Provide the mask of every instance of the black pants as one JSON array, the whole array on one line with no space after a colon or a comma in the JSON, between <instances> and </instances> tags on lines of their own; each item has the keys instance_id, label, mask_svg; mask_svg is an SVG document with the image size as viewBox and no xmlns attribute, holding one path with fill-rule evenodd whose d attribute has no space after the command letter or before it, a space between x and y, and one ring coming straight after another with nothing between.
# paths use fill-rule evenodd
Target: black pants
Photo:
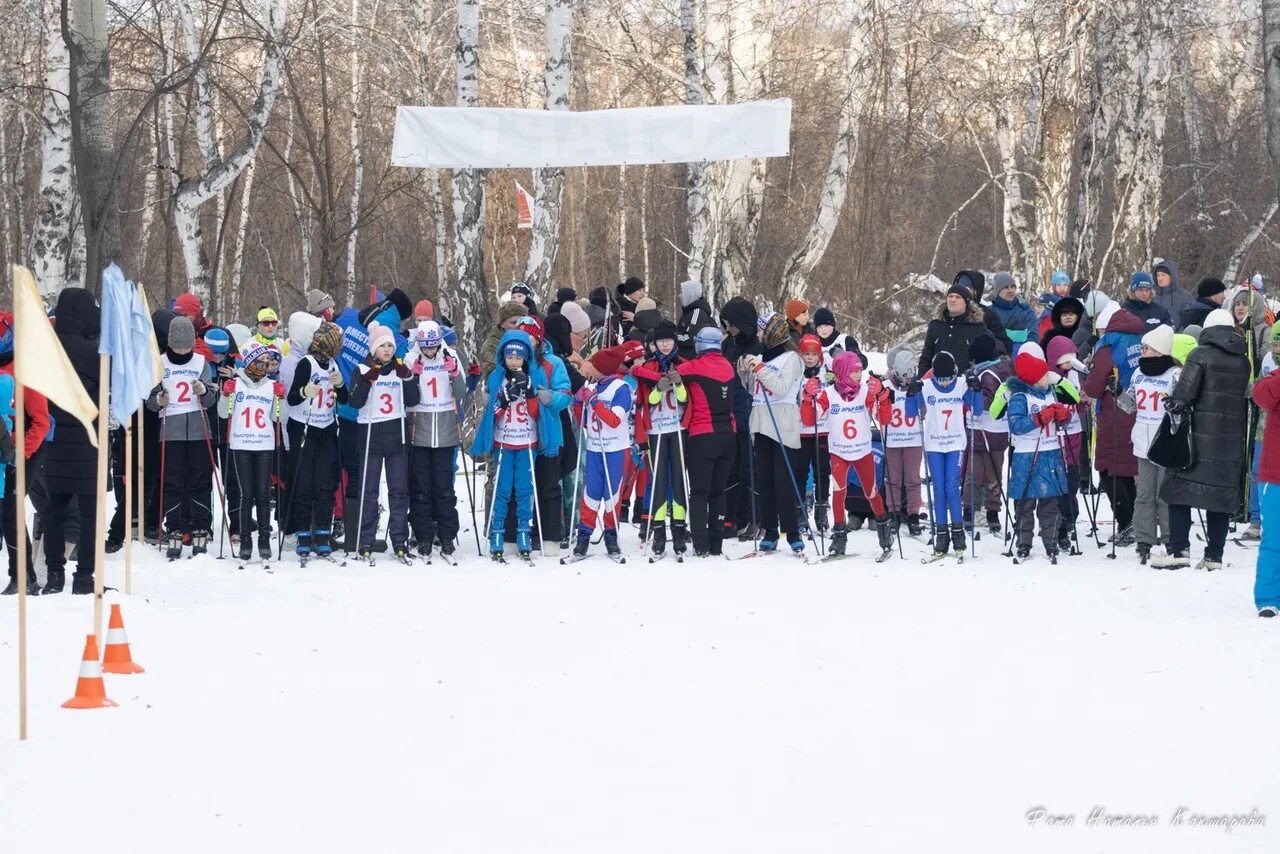
<instances>
[{"instance_id":1,"label":"black pants","mask_svg":"<svg viewBox=\"0 0 1280 854\"><path fill-rule=\"evenodd\" d=\"M1207 543L1204 550L1205 558L1217 561L1222 560L1232 514L1218 511L1205 511L1205 523L1207 531ZM1169 504L1170 531L1169 550L1182 555L1190 555L1190 531L1192 524L1192 510L1191 506Z\"/></svg>"},{"instance_id":2,"label":"black pants","mask_svg":"<svg viewBox=\"0 0 1280 854\"><path fill-rule=\"evenodd\" d=\"M17 561L18 511L16 499L16 468L8 464L5 468L5 482L2 502L0 502L0 523L8 556L9 576L15 579L17 575ZM39 451L26 462L26 475L28 484L41 479L43 452ZM27 537L25 557L27 579L35 579L32 558L33 548L26 527L25 512L21 513L23 535ZM23 452L20 447L17 452Z\"/></svg>"},{"instance_id":3,"label":"black pants","mask_svg":"<svg viewBox=\"0 0 1280 854\"><path fill-rule=\"evenodd\" d=\"M187 441L170 440L163 443L164 471L163 485L164 523L166 531L189 533L210 532L212 520L211 503L212 487L212 472L208 447L203 440Z\"/></svg>"},{"instance_id":4,"label":"black pants","mask_svg":"<svg viewBox=\"0 0 1280 854\"><path fill-rule=\"evenodd\" d=\"M235 451L227 450L236 471L237 479L241 486L238 511L238 531L243 532L242 548L247 548L253 526L255 506L259 547L269 546L271 533L270 514L270 481L274 452L270 450L243 450Z\"/></svg>"},{"instance_id":5,"label":"black pants","mask_svg":"<svg viewBox=\"0 0 1280 854\"><path fill-rule=\"evenodd\" d=\"M96 509L96 493L73 494L69 493L50 493L44 514L45 526L44 536L46 565L50 572L63 572L66 562L67 522L68 506L74 497L79 513L80 519L76 576L91 579L94 574Z\"/></svg>"},{"instance_id":6,"label":"black pants","mask_svg":"<svg viewBox=\"0 0 1280 854\"><path fill-rule=\"evenodd\" d=\"M762 497L760 503L760 526L767 533L785 532L790 535L798 535L800 522L797 512L797 497L791 474L797 470L801 463L799 459L800 449L791 449L764 435L755 435L753 439L755 450L755 475L757 492Z\"/></svg>"},{"instance_id":7,"label":"black pants","mask_svg":"<svg viewBox=\"0 0 1280 854\"><path fill-rule=\"evenodd\" d=\"M650 445L653 452L650 461L652 472L649 486L651 501L645 508L646 514L652 506L655 517L664 504L671 503L661 517L665 522L677 519L676 506L687 510L688 502L685 492L684 468L686 464L681 451L682 436L678 432L660 434L650 434Z\"/></svg>"},{"instance_id":8,"label":"black pants","mask_svg":"<svg viewBox=\"0 0 1280 854\"><path fill-rule=\"evenodd\" d=\"M689 438L687 447L690 488L689 511L689 528L696 553L720 554L726 503L726 485L737 458L739 433L706 433Z\"/></svg>"},{"instance_id":9,"label":"black pants","mask_svg":"<svg viewBox=\"0 0 1280 854\"><path fill-rule=\"evenodd\" d=\"M748 460L752 460L751 434L744 430L734 434L735 456L742 464L732 468L725 490L725 520L735 523L738 528L745 528L754 520L753 503L755 495L759 494L758 481L753 492L752 485L752 473L748 466Z\"/></svg>"},{"instance_id":10,"label":"black pants","mask_svg":"<svg viewBox=\"0 0 1280 854\"><path fill-rule=\"evenodd\" d=\"M410 503L409 522L417 543L431 545L437 536L442 544L452 544L456 539L460 528L454 484L457 446L435 448L414 446L409 451L411 461L410 472Z\"/></svg>"},{"instance_id":11,"label":"black pants","mask_svg":"<svg viewBox=\"0 0 1280 854\"><path fill-rule=\"evenodd\" d=\"M358 543L361 549L372 547L378 523L377 507L379 495L378 486L385 468L389 509L388 538L395 548L404 547L408 538L408 472L407 453L403 445L392 450L381 451L375 446L370 448L367 466L362 462L362 467L366 472L359 522Z\"/></svg>"},{"instance_id":12,"label":"black pants","mask_svg":"<svg viewBox=\"0 0 1280 854\"><path fill-rule=\"evenodd\" d=\"M118 428L110 433L111 445L112 486L115 497L115 508L109 524L107 540L121 542L126 539L126 529L125 486L126 478L134 477L134 471L126 471L125 460L125 433L123 428ZM138 484L134 484L133 491L134 512L133 525L141 524L138 514L142 512L144 497ZM136 467L139 450L136 443L136 431L130 437L134 443L133 458ZM133 533L131 524L129 534Z\"/></svg>"},{"instance_id":13,"label":"black pants","mask_svg":"<svg viewBox=\"0 0 1280 854\"><path fill-rule=\"evenodd\" d=\"M826 504L829 498L830 480L830 457L827 436L822 434L816 436L812 432L802 435L800 452L801 466L796 472L797 482L803 486L807 481L810 471L813 471L815 501L819 504Z\"/></svg>"},{"instance_id":14,"label":"black pants","mask_svg":"<svg viewBox=\"0 0 1280 854\"><path fill-rule=\"evenodd\" d=\"M1060 509L1059 498L1019 499L1015 500L1016 516L1017 545L1030 548L1034 535L1034 529L1038 519L1041 538L1047 549L1055 545L1060 521Z\"/></svg>"},{"instance_id":15,"label":"black pants","mask_svg":"<svg viewBox=\"0 0 1280 854\"><path fill-rule=\"evenodd\" d=\"M1112 506L1116 524L1116 533L1131 527L1136 497L1136 485L1134 477L1114 477L1105 471L1100 473L1100 483Z\"/></svg>"},{"instance_id":16,"label":"black pants","mask_svg":"<svg viewBox=\"0 0 1280 854\"><path fill-rule=\"evenodd\" d=\"M1060 532L1066 533L1075 527L1079 513L1077 496L1080 486L1080 467L1075 465L1067 465L1067 480L1068 486L1067 493L1059 498L1059 519L1058 524ZM1136 483L1135 485L1135 500L1136 498ZM1132 509L1129 516L1132 518Z\"/></svg>"},{"instance_id":17,"label":"black pants","mask_svg":"<svg viewBox=\"0 0 1280 854\"><path fill-rule=\"evenodd\" d=\"M338 438L336 424L325 428L309 427L291 418L287 424L291 449L285 460L286 502L289 506L289 519L283 530L295 533L304 532L329 532L331 528L334 506L334 459Z\"/></svg>"}]
</instances>

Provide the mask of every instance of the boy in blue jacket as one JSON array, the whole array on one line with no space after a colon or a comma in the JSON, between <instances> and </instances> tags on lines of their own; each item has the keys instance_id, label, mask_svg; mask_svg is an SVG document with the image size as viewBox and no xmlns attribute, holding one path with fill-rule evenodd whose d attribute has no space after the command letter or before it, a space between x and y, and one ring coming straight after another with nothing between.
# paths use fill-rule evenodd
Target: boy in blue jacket
<instances>
[{"instance_id":1,"label":"boy in blue jacket","mask_svg":"<svg viewBox=\"0 0 1280 854\"><path fill-rule=\"evenodd\" d=\"M1067 481L1060 428L1070 421L1073 410L1057 401L1053 387L1060 378L1050 373L1042 350L1038 345L1030 342L1021 347L1014 364L1014 375L1005 384L1009 394L1007 413L1013 452L1008 494L1015 502L1016 557L1019 561L1029 557L1037 517L1046 553L1055 564L1059 550L1057 536L1060 508L1059 497L1067 493Z\"/></svg>"}]
</instances>

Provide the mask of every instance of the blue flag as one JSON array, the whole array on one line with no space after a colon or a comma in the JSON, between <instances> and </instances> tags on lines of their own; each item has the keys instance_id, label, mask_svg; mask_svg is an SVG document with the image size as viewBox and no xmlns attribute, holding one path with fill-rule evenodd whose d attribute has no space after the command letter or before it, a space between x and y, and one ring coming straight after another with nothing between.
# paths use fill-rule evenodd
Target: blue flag
<instances>
[{"instance_id":1,"label":"blue flag","mask_svg":"<svg viewBox=\"0 0 1280 854\"><path fill-rule=\"evenodd\" d=\"M110 407L113 418L122 425L139 409L153 387L152 358L149 341L152 331L152 324L132 283L126 281L118 265L112 264L103 271L102 285L101 325L99 353L111 356Z\"/></svg>"}]
</instances>

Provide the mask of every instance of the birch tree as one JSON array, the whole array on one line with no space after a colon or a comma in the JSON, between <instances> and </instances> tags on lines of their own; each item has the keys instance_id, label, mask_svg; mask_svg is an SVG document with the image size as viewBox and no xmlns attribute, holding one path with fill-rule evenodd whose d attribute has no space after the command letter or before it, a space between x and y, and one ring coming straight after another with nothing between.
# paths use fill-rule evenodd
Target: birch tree
<instances>
[{"instance_id":1,"label":"birch tree","mask_svg":"<svg viewBox=\"0 0 1280 854\"><path fill-rule=\"evenodd\" d=\"M443 288L448 278L449 259L444 206L439 169L430 168L423 171L427 188L432 220L437 289ZM415 0L410 7L417 40L417 63L419 100L422 105L428 105L432 101L429 75L431 50L429 37L430 31L428 9L428 0Z\"/></svg>"},{"instance_id":2,"label":"birch tree","mask_svg":"<svg viewBox=\"0 0 1280 854\"><path fill-rule=\"evenodd\" d=\"M1266 146L1272 169L1272 177L1278 193L1280 190L1280 0L1262 0L1262 57L1264 73L1264 101L1266 121Z\"/></svg>"},{"instance_id":3,"label":"birch tree","mask_svg":"<svg viewBox=\"0 0 1280 854\"><path fill-rule=\"evenodd\" d=\"M704 281L710 265L710 252L712 221L710 202L713 174L709 164L701 162L686 163L686 214L689 236L686 275L689 280ZM680 0L680 16L682 37L685 102L690 105L700 105L706 102L704 88L699 33L698 0Z\"/></svg>"},{"instance_id":4,"label":"birch tree","mask_svg":"<svg viewBox=\"0 0 1280 854\"><path fill-rule=\"evenodd\" d=\"M483 170L461 169L453 172L453 216L455 279L447 290L442 283L441 292L450 296L449 305L461 339L469 352L475 353L489 326L490 310L483 266L484 255L485 195ZM455 55L458 107L475 107L479 105L479 24L480 0L458 0Z\"/></svg>"},{"instance_id":5,"label":"birch tree","mask_svg":"<svg viewBox=\"0 0 1280 854\"><path fill-rule=\"evenodd\" d=\"M283 47L281 39L285 17L285 0L266 0L265 19L261 24L263 44L262 68L256 98L246 118L244 136L235 149L224 158L220 155L213 132L212 86L202 56L191 53L193 40L187 37L188 61L200 63L194 71L195 93L194 115L202 164L199 174L181 179L175 192L174 207L175 226L181 243L189 290L207 304L210 297L211 274L200 221L200 207L226 190L254 158L262 139L281 84L280 70ZM177 0L181 25L185 35L195 30L187 0Z\"/></svg>"},{"instance_id":6,"label":"birch tree","mask_svg":"<svg viewBox=\"0 0 1280 854\"><path fill-rule=\"evenodd\" d=\"M364 178L364 165L361 144L361 124L363 120L361 88L361 49L358 36L360 0L350 0L350 77L351 93L350 142L353 165L352 186L349 210L349 231L347 239L346 304L353 304L355 294L356 274L356 253L359 230L361 196ZM377 16L378 4L374 4L373 18Z\"/></svg>"},{"instance_id":7,"label":"birch tree","mask_svg":"<svg viewBox=\"0 0 1280 854\"><path fill-rule=\"evenodd\" d=\"M552 294L552 278L559 247L565 173L562 167L535 169L534 180L534 204L530 245L523 279L534 292L544 295L544 302L549 302ZM573 0L548 0L546 7L546 59L544 71L545 105L546 110L568 111L569 93L572 70Z\"/></svg>"}]
</instances>

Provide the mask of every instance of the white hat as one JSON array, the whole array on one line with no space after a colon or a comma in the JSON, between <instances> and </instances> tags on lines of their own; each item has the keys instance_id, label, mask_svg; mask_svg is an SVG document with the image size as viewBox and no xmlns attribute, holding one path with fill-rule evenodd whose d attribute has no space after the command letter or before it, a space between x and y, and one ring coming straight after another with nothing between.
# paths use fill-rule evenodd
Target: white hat
<instances>
[{"instance_id":1,"label":"white hat","mask_svg":"<svg viewBox=\"0 0 1280 854\"><path fill-rule=\"evenodd\" d=\"M1164 356L1171 356L1173 344L1173 329L1167 325L1160 325L1147 333L1141 338L1141 343Z\"/></svg>"},{"instance_id":2,"label":"white hat","mask_svg":"<svg viewBox=\"0 0 1280 854\"><path fill-rule=\"evenodd\" d=\"M288 336L293 346L300 348L303 352L307 351L311 344L312 339L321 322L321 318L308 312L296 311L289 315Z\"/></svg>"},{"instance_id":3,"label":"white hat","mask_svg":"<svg viewBox=\"0 0 1280 854\"><path fill-rule=\"evenodd\" d=\"M1106 329L1111 319L1120 309L1120 304L1112 300L1102 309L1095 322L1096 328L1100 330Z\"/></svg>"},{"instance_id":4,"label":"white hat","mask_svg":"<svg viewBox=\"0 0 1280 854\"><path fill-rule=\"evenodd\" d=\"M590 319L585 310L575 302L567 302L561 305L561 313L570 323L572 331L580 335L585 334L589 329L591 324Z\"/></svg>"},{"instance_id":5,"label":"white hat","mask_svg":"<svg viewBox=\"0 0 1280 854\"><path fill-rule=\"evenodd\" d=\"M1223 309L1219 308L1214 310L1209 313L1203 325L1205 329L1217 326L1235 327L1235 322L1230 313Z\"/></svg>"}]
</instances>

